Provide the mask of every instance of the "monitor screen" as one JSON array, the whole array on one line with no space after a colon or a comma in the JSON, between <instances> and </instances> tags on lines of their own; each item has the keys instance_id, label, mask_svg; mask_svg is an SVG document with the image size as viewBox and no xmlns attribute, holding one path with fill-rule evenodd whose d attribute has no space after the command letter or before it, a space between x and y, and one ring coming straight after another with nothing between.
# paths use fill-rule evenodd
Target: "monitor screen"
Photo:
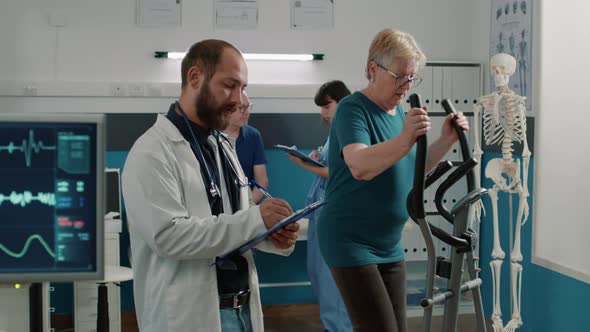
<instances>
[{"instance_id":1,"label":"monitor screen","mask_svg":"<svg viewBox=\"0 0 590 332\"><path fill-rule=\"evenodd\" d=\"M18 282L23 281L52 281L103 280L104 160L104 118L99 115L47 114L0 114L0 281Z\"/></svg>"}]
</instances>

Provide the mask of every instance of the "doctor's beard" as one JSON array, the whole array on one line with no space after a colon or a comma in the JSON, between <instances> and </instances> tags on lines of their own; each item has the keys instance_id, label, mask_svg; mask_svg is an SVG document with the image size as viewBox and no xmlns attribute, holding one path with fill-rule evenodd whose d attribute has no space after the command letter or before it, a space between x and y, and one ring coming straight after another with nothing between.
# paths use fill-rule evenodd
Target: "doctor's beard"
<instances>
[{"instance_id":1,"label":"doctor's beard","mask_svg":"<svg viewBox=\"0 0 590 332\"><path fill-rule=\"evenodd\" d=\"M203 83L203 84L196 102L197 115L210 129L223 130L228 126L231 114L237 110L237 103L227 103L220 105L216 101L211 93L209 86L209 80Z\"/></svg>"}]
</instances>

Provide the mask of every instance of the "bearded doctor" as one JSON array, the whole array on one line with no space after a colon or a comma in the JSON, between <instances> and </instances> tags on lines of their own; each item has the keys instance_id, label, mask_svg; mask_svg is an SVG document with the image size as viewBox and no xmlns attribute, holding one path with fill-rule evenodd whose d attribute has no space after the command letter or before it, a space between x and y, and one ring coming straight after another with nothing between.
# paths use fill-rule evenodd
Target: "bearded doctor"
<instances>
[{"instance_id":1,"label":"bearded doctor","mask_svg":"<svg viewBox=\"0 0 590 332\"><path fill-rule=\"evenodd\" d=\"M180 98L171 105L166 115L159 115L154 125L136 141L128 156L123 173L123 191L128 219L134 276L134 297L139 329L146 332L187 331L260 332L264 331L256 268L250 252L233 258L233 269L217 268L216 258L236 248L274 225L292 213L290 206L281 199L267 199L259 206L249 206L249 187L233 147L221 130L227 126L230 115L246 106L244 90L247 84L247 69L242 54L233 45L221 40L204 40L191 46L181 64L182 83ZM258 245L259 250L288 255L292 250L298 235L298 225L293 223L277 231L266 241Z\"/></svg>"}]
</instances>

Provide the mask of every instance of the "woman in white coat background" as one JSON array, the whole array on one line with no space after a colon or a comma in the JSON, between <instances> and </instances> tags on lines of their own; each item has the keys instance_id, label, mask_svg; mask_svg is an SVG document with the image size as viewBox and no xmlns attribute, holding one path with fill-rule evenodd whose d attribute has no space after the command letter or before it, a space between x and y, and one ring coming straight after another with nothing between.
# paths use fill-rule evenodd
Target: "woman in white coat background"
<instances>
[{"instance_id":1,"label":"woman in white coat background","mask_svg":"<svg viewBox=\"0 0 590 332\"><path fill-rule=\"evenodd\" d=\"M179 101L172 104L166 116L159 115L154 125L136 141L128 156L123 173L123 192L129 226L134 276L134 297L138 323L141 331L163 332L168 331L264 331L256 268L250 251L233 259L238 270L225 270L215 267L216 258L232 250L261 233L292 213L290 206L281 199L267 199L259 206L250 207L248 196L249 187L233 148L225 136L218 132L227 125L229 116L243 106L244 90L247 84L247 68L241 53L229 43L219 40L206 40L195 44L190 48L181 65L182 89ZM295 223L279 230L256 248L285 255L293 250L299 226Z\"/></svg>"}]
</instances>

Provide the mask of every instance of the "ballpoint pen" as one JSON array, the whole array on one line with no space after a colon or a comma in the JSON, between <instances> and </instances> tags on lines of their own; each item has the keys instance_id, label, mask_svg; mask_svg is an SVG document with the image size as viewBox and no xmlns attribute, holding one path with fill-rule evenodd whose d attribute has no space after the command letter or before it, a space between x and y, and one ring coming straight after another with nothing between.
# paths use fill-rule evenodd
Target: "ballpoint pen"
<instances>
[{"instance_id":1,"label":"ballpoint pen","mask_svg":"<svg viewBox=\"0 0 590 332\"><path fill-rule=\"evenodd\" d=\"M258 189L263 193L265 197L269 198L273 198L272 197L266 189L262 186L253 180L249 180L249 183Z\"/></svg>"}]
</instances>

